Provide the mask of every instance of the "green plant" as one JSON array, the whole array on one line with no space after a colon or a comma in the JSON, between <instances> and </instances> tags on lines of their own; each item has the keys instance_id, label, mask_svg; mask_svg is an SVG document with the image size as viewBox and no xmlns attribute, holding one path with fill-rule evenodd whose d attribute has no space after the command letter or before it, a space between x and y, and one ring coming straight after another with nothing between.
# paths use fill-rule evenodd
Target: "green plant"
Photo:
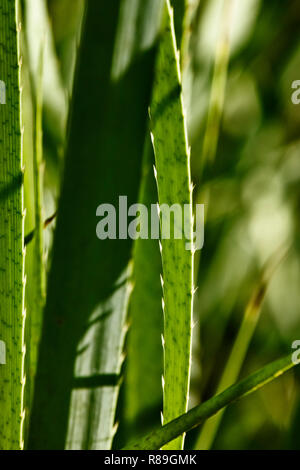
<instances>
[{"instance_id":1,"label":"green plant","mask_svg":"<svg viewBox=\"0 0 300 470\"><path fill-rule=\"evenodd\" d=\"M115 410L122 362L121 357L126 329L125 322L130 285L130 243L105 241L100 244L95 235L95 211L100 201L115 203L117 194L126 194L132 203L137 198L139 173L146 126L146 107L150 92L150 82L153 64L153 54L151 50L137 57L135 52L125 72L121 69L119 81L111 76L111 68L118 59L118 45L117 27L120 16L120 29L127 33L121 2L114 2L114 6L96 1L89 1L85 15L79 62L73 97L69 137L67 145L64 184L59 205L59 211L41 342L35 394L29 436L29 446L33 448L109 448L113 437ZM116 120L116 116L121 116L129 110L126 123L121 119ZM125 148L130 149L130 161L124 157ZM123 178L128 165L131 170L127 179ZM47 402L47 412L41 415L40 410ZM97 26L100 17L102 26L100 35ZM70 205L76 209L76 215L70 213ZM112 138L118 127L118 140ZM74 252L81 252L80 258L74 257ZM68 419L70 404L72 408L69 424ZM100 88L98 76L103 77ZM103 130L98 134L99 122ZM82 406L86 406L86 413L82 413Z\"/></svg>"},{"instance_id":2,"label":"green plant","mask_svg":"<svg viewBox=\"0 0 300 470\"><path fill-rule=\"evenodd\" d=\"M241 448L252 443L243 420L221 420L225 410L238 413L231 404L262 388L254 433L260 434L260 415L267 416L269 404L263 386L293 368L292 353L264 367L236 383L240 376L270 358L290 349L288 328L272 318L276 294L270 292L277 275L281 275L278 291L292 302L288 312L297 304L297 294L290 293L290 264L298 255L296 242L292 246L295 257L289 255L270 279L269 266L263 267L271 243L258 221L263 207L278 203L283 247L298 234L292 214L300 199L295 186L298 165L292 154L297 145L297 133L291 122L281 124L282 141L276 140L282 117L277 108L268 116L270 90L265 90L266 77L256 76L261 95L261 105L250 73L258 65L250 60L254 50L262 50L261 38L271 42L273 32L266 23L249 50L243 50L245 38L236 46L233 40L234 59L230 67L230 27L234 28L233 2L225 0L221 12L221 34L205 43L200 33L209 21L210 2L193 3L186 0L53 0L25 1L0 0L0 79L6 88L6 104L0 104L0 354L7 354L0 364L0 449L157 449L210 448L226 425L230 436L245 435L246 442L238 441ZM128 207L137 202L160 212L160 240L143 238L139 216L135 240L129 239L121 216L115 223L115 236L96 237L99 205L119 206L119 196L126 196ZM200 258L193 249L193 202L206 202L206 244ZM287 391L275 392L274 397L293 413L299 386L297 372L285 377ZM239 86L253 92L246 118L240 100L232 95ZM262 12L281 18L279 5L263 5ZM174 215L179 208L185 232L179 237ZM266 193L265 173L269 175L274 193ZM258 324L262 308L270 308L262 318L266 323ZM68 22L65 16L74 2L74 8ZM239 432L232 432L232 423L238 422ZM256 288L249 302L247 297L254 284ZM164 227L170 229L170 237L164 237ZM268 287L269 302L262 304ZM286 416L277 418L281 429ZM277 53L283 60L287 48ZM242 416L253 416L245 407ZM202 90L202 101L194 98ZM251 204L253 197L260 209ZM233 101L225 101L228 92ZM256 340L256 352L250 348ZM217 383L217 395L211 394Z\"/></svg>"},{"instance_id":3,"label":"green plant","mask_svg":"<svg viewBox=\"0 0 300 470\"><path fill-rule=\"evenodd\" d=\"M178 59L172 8L167 1L167 12L159 47L156 66L157 69L153 89L152 103L150 107L150 117L152 137L155 155L157 177L159 206L175 207L176 204L181 208L187 205L191 208L185 220L189 227L189 233L185 233L185 238L177 240L175 234L176 226L170 239L161 239L161 250L163 270L162 284L163 295L164 330L163 337L164 359L163 394L163 423L167 422L186 411L189 389L191 355L191 334L193 291L193 248L186 249L187 239L192 245L192 204L189 154L183 110L181 99L180 66ZM167 445L165 449L175 449L183 447L183 438ZM162 213L162 223L164 217Z\"/></svg>"},{"instance_id":4,"label":"green plant","mask_svg":"<svg viewBox=\"0 0 300 470\"><path fill-rule=\"evenodd\" d=\"M0 204L1 210L0 228L1 232L0 249L1 264L0 285L0 306L1 339L4 343L6 348L5 364L0 366L0 395L1 399L0 438L0 447L4 449L18 449L23 447L23 440L22 429L24 421L24 391L25 381L24 362L25 346L24 342L25 326L24 291L25 287L24 266L25 251L23 242L24 238L23 178L20 108L19 66L20 61L18 46L17 15L15 3L2 0L0 14L0 74L6 88L6 99L0 108L0 142L1 164L0 174L1 188Z\"/></svg>"}]
</instances>

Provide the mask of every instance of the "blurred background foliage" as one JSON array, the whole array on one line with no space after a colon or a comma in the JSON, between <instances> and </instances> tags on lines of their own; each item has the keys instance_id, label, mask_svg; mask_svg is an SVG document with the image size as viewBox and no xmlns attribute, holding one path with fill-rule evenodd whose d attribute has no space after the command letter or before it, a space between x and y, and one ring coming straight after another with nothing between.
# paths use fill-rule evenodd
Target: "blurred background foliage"
<instances>
[{"instance_id":1,"label":"blurred background foliage","mask_svg":"<svg viewBox=\"0 0 300 470\"><path fill-rule=\"evenodd\" d=\"M244 376L268 362L289 352L293 341L300 338L300 246L299 237L300 177L300 108L291 103L291 83L300 77L300 3L296 0L234 0L228 28L230 35L230 56L223 112L215 160L202 171L203 146L217 45L224 23L222 0L174 0L175 13L186 7L184 27L176 23L177 40L181 44L181 61L183 76L183 89L192 159L192 180L195 185L193 200L207 204L204 247L196 262L192 378L190 405L195 405L214 394L242 321L244 312L268 259L283 248L291 247L271 278L261 310L260 317L240 374ZM34 151L35 127L34 121L41 51L43 51L43 98L44 218L51 216L56 211L62 172L66 127L82 18L84 0L22 0L24 26L22 34L23 73L25 130L24 155L27 170L25 184L27 213L25 230L29 233L34 227L34 207L32 155ZM212 446L217 449L271 449L286 448L299 449L300 404L299 397L300 379L299 370L226 410ZM156 301L160 286L156 278L146 301L152 310L155 325L147 318L137 334L132 313L132 340L129 332L123 382L117 413L117 421L121 423L115 439L115 447L122 445L131 437L151 429L160 423L162 354L160 339L162 328L161 303ZM157 383L147 384L147 378L135 377L133 357L139 358L139 350L154 350L153 362ZM29 244L26 261L27 276L34 276L33 247ZM51 244L54 222L45 230L46 254L50 260ZM187 436L186 448L196 448L199 435L198 428ZM130 310L141 309L144 301L137 294L132 297ZM142 279L146 291L151 273L140 258L139 272L148 271L149 279ZM116 74L127 64L125 55L115 65ZM148 183L156 203L154 179L151 172ZM34 294L28 287L26 292L27 304L34 301ZM152 260L160 270L159 254ZM129 44L128 49L130 56L130 37L125 37ZM142 248L136 245L135 253ZM153 6L159 8L159 1Z\"/></svg>"}]
</instances>

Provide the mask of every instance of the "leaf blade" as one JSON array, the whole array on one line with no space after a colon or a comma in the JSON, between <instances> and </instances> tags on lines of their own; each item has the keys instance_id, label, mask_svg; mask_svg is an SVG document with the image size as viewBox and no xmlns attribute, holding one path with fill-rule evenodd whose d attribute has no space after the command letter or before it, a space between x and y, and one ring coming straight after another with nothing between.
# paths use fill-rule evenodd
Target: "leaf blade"
<instances>
[{"instance_id":1,"label":"leaf blade","mask_svg":"<svg viewBox=\"0 0 300 470\"><path fill-rule=\"evenodd\" d=\"M175 227L170 239L165 239L163 232L161 242L162 250L164 311L164 362L163 421L167 422L186 411L188 402L191 354L191 334L193 278L193 251L186 249L186 237L192 241L192 202L189 157L189 152L187 144L187 135L182 102L179 59L176 43L173 16L169 2L165 2L167 6L165 19L156 66L156 75L150 112L153 144L155 156L160 210L166 204L169 208L175 204L180 205L181 211L186 205L190 208L184 222L188 232L183 239L175 239ZM184 440L183 436L168 445L168 449L182 449ZM163 214L162 221L162 229L165 221Z\"/></svg>"},{"instance_id":2,"label":"leaf blade","mask_svg":"<svg viewBox=\"0 0 300 470\"><path fill-rule=\"evenodd\" d=\"M19 60L18 54L17 7L14 1L2 0L0 12L0 41L2 45L0 55L1 100L0 109L0 214L0 258L1 262L0 277L0 337L2 348L2 357L0 363L0 391L1 403L0 426L0 448L10 450L17 450L23 447L24 399L24 363L25 351L24 338L25 320L24 297L25 284L24 273L24 263L25 253L23 245L24 235L23 186L23 177L21 144L22 138L20 117Z\"/></svg>"},{"instance_id":3,"label":"leaf blade","mask_svg":"<svg viewBox=\"0 0 300 470\"><path fill-rule=\"evenodd\" d=\"M147 111L151 89L155 49L153 41L143 50L133 56L119 74L111 74L122 1L108 2L96 0L87 2L79 60L73 95L73 107L70 123L70 134L66 158L65 174L59 206L52 265L50 273L39 360L29 439L29 448L37 449L88 448L92 449L109 448L114 433L113 420L119 383L114 379L120 373L121 361L120 352L123 346L125 312L127 308L129 280L128 266L131 256L131 240L97 240L95 229L97 224L96 210L100 203L109 203L117 208L120 195L127 195L129 205L136 202L140 177L141 156L146 133ZM114 360L110 360L104 347L109 340L112 326L118 336L118 344L114 351ZM71 413L71 426L69 420L69 414L72 395L78 394L78 381L81 385L79 395L84 390L82 417L80 413L80 397ZM85 429L82 434L72 434L74 420ZM80 345L85 348L87 337L93 338L89 352L79 349ZM97 432L91 437L96 425L93 415L104 418L97 425ZM110 389L109 399L104 399L105 387ZM102 410L108 411L101 415L101 399L106 400ZM80 355L86 352L86 360L81 364ZM91 386L99 391L96 395L91 392ZM114 378L113 383L106 384L108 379ZM74 377L74 372L81 374Z\"/></svg>"},{"instance_id":4,"label":"leaf blade","mask_svg":"<svg viewBox=\"0 0 300 470\"><path fill-rule=\"evenodd\" d=\"M191 410L187 413L181 416L147 436L142 440L128 447L128 449L135 450L156 450L181 434L194 428L226 406L254 392L297 365L292 362L291 354L267 365L243 380L227 389L223 392Z\"/></svg>"}]
</instances>

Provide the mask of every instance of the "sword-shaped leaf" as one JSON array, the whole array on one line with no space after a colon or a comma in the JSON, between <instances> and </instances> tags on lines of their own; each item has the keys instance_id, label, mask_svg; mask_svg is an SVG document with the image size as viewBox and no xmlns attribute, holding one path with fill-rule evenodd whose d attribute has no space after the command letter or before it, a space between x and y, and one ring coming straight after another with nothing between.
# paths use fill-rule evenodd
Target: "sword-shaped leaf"
<instances>
[{"instance_id":1,"label":"sword-shaped leaf","mask_svg":"<svg viewBox=\"0 0 300 470\"><path fill-rule=\"evenodd\" d=\"M164 365L163 422L166 423L186 411L188 402L191 354L191 334L193 287L193 254L192 243L186 242L192 240L192 195L190 173L189 154L181 91L179 60L176 42L172 9L168 0L156 65L156 73L151 108L151 124L156 163L159 203L161 213L163 282L164 330ZM166 449L181 449L183 445L183 436L168 445ZM171 216L168 208L174 209L174 226L172 227ZM181 229L184 221L184 230ZM168 230L170 236L168 240Z\"/></svg>"},{"instance_id":2,"label":"sword-shaped leaf","mask_svg":"<svg viewBox=\"0 0 300 470\"><path fill-rule=\"evenodd\" d=\"M0 357L0 449L15 450L23 447L22 425L24 420L23 403L25 379L24 374L24 358L25 354L24 337L25 316L24 303L24 249L23 245L24 233L22 154L21 145L19 70L18 41L16 3L12 0L0 0L0 68L1 90L0 119L0 338L1 342Z\"/></svg>"},{"instance_id":3,"label":"sword-shaped leaf","mask_svg":"<svg viewBox=\"0 0 300 470\"><path fill-rule=\"evenodd\" d=\"M147 108L151 92L154 61L154 33L149 35L146 42L136 43L135 33L141 30L149 11L131 0L108 2L104 0L88 0L86 8L74 90L63 185L58 210L57 228L54 239L52 267L50 272L29 438L29 449L108 449L113 438L115 409L117 400L125 327L125 319L130 288L129 270L132 242L128 239L111 239L99 240L96 236L96 208L103 203L118 207L120 196L128 196L128 206L137 201L143 148L147 126ZM158 25L152 25L154 32Z\"/></svg>"}]
</instances>

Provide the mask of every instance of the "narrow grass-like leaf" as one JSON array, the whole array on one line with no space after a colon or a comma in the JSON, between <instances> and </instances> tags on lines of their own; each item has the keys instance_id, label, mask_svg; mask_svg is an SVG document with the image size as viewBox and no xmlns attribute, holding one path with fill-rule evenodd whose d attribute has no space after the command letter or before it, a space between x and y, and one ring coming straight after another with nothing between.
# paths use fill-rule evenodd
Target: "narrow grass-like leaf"
<instances>
[{"instance_id":1,"label":"narrow grass-like leaf","mask_svg":"<svg viewBox=\"0 0 300 470\"><path fill-rule=\"evenodd\" d=\"M218 145L221 123L223 112L228 72L228 67L230 55L230 36L234 5L233 0L223 0L222 11L222 16L219 37L217 42L212 82L209 103L207 119L204 136L200 167L200 177L203 178L203 174L210 172L216 157ZM205 209L207 214L210 198L210 187L205 187L203 192L201 185L196 196L197 201L205 202ZM201 252L199 252L195 258L195 272L198 272L200 262Z\"/></svg>"},{"instance_id":2,"label":"narrow grass-like leaf","mask_svg":"<svg viewBox=\"0 0 300 470\"><path fill-rule=\"evenodd\" d=\"M68 109L66 95L55 50L50 20L48 12L46 0L25 0L25 7L26 31L26 36L28 48L28 59L31 72L31 80L36 92L39 85L39 78L40 56L42 49L44 56L43 91L44 123L54 139L61 144L64 140L66 121Z\"/></svg>"},{"instance_id":3,"label":"narrow grass-like leaf","mask_svg":"<svg viewBox=\"0 0 300 470\"><path fill-rule=\"evenodd\" d=\"M231 385L237 380L239 375L260 316L262 305L266 294L267 288L274 273L279 264L282 260L282 253L280 249L279 254L277 253L269 260L264 269L260 280L257 284L246 308L242 322L220 381L216 393L220 393ZM223 414L225 410L223 409L215 416L206 422L203 427L195 448L202 450L208 450L211 446L217 433Z\"/></svg>"},{"instance_id":4,"label":"narrow grass-like leaf","mask_svg":"<svg viewBox=\"0 0 300 470\"><path fill-rule=\"evenodd\" d=\"M155 50L153 39L142 49L135 48L124 66L115 73L113 65L115 56L127 55L127 43L117 40L119 32L119 20L124 2L118 0L111 3L104 0L89 0L86 4L85 18L75 81L63 186L58 211L57 229L55 233L52 266L49 279L29 439L29 449L107 449L111 445L122 358L121 354L125 332L125 318L130 288L128 265L130 261L132 242L127 239L99 240L96 236L96 210L101 203L109 203L118 208L120 195L128 196L128 206L137 202L142 156L147 126L147 108L151 92ZM122 26L131 31L133 24L124 16ZM146 18L138 16L137 25Z\"/></svg>"},{"instance_id":5,"label":"narrow grass-like leaf","mask_svg":"<svg viewBox=\"0 0 300 470\"><path fill-rule=\"evenodd\" d=\"M170 233L170 239L163 239L166 234L162 233L163 292L164 314L164 380L163 403L163 422L166 423L187 410L190 377L191 343L192 302L193 280L193 251L187 249L185 237L192 239L192 202L189 160L189 154L182 101L178 53L176 43L172 10L168 1L156 66L156 74L151 107L151 125L156 164L159 200L160 210L164 203L170 207L176 204L182 212L184 207L188 204L189 212L184 220L186 231L182 239L175 239L176 226ZM168 445L167 449L181 449L183 445L183 435L174 442ZM168 224L162 212L162 224Z\"/></svg>"},{"instance_id":6,"label":"narrow grass-like leaf","mask_svg":"<svg viewBox=\"0 0 300 470\"><path fill-rule=\"evenodd\" d=\"M0 423L0 449L11 450L23 448L22 426L24 421L23 403L25 379L24 374L24 357L25 353L24 338L25 317L24 302L24 256L25 252L23 247L24 231L22 154L21 139L20 104L18 42L16 2L12 0L0 0L0 75L1 85L0 124L0 337L1 345L0 370L0 398L1 402Z\"/></svg>"},{"instance_id":7,"label":"narrow grass-like leaf","mask_svg":"<svg viewBox=\"0 0 300 470\"><path fill-rule=\"evenodd\" d=\"M197 426L226 406L254 392L297 365L292 361L292 356L289 355L262 368L243 380L227 389L223 392L200 405L192 409L188 412L153 432L140 441L127 447L128 449L137 450L156 450L163 446L181 434L190 430Z\"/></svg>"},{"instance_id":8,"label":"narrow grass-like leaf","mask_svg":"<svg viewBox=\"0 0 300 470\"><path fill-rule=\"evenodd\" d=\"M72 88L74 76L74 69L76 61L77 49L77 43L80 36L80 30L85 0L52 0L47 2L50 20L52 28L55 47L59 63L59 67L63 82L65 87L70 94L72 92Z\"/></svg>"},{"instance_id":9,"label":"narrow grass-like leaf","mask_svg":"<svg viewBox=\"0 0 300 470\"><path fill-rule=\"evenodd\" d=\"M220 35L217 46L210 100L205 134L204 139L201 164L202 168L213 163L216 155L220 128L221 119L223 110L227 78L228 65L230 50L230 30L233 5L233 0L223 0L223 6L222 21Z\"/></svg>"},{"instance_id":10,"label":"narrow grass-like leaf","mask_svg":"<svg viewBox=\"0 0 300 470\"><path fill-rule=\"evenodd\" d=\"M37 364L38 348L41 332L43 311L46 295L46 274L44 250L43 237L44 226L42 204L43 206L43 133L42 128L43 96L43 52L41 51L40 57L39 76L36 93L34 145L33 171L34 177L34 197L35 205L34 209L35 217L35 226L33 234L33 252L31 261L33 270L30 287L32 299L29 321L29 352L30 362L28 392L28 397L29 403L31 403L33 394L34 382Z\"/></svg>"}]
</instances>

